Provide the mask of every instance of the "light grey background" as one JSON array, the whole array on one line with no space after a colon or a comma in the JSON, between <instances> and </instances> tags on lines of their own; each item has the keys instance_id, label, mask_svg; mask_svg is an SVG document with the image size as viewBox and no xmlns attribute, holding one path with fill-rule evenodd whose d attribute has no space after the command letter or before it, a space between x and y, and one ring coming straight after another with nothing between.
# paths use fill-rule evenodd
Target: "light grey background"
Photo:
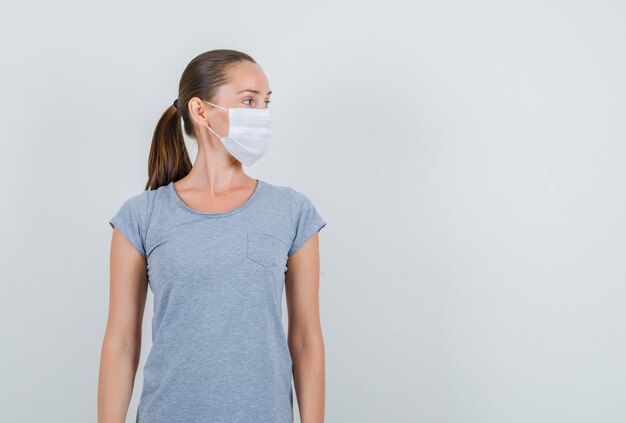
<instances>
[{"instance_id":1,"label":"light grey background","mask_svg":"<svg viewBox=\"0 0 626 423\"><path fill-rule=\"evenodd\" d=\"M289 185L309 195L329 225L321 233L321 306L327 365L326 414L328 422L620 422L626 420L625 213L625 5L616 1L542 1L514 2L277 2L5 2L0 5L2 172L4 195L2 214L0 421L95 422L98 369L108 306L110 219L124 200L144 189L151 135L158 118L176 96L181 71L195 55L216 48L233 48L251 54L265 70L271 84L275 139L269 153L247 172L271 183ZM144 323L144 347L128 421L134 421L144 362L150 345L151 296Z\"/></svg>"}]
</instances>

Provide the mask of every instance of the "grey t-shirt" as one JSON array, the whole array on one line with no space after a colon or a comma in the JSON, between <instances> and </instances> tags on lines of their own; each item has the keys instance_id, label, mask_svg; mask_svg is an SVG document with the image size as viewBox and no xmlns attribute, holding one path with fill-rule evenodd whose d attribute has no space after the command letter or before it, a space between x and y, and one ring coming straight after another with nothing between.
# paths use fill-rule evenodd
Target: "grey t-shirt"
<instances>
[{"instance_id":1,"label":"grey t-shirt","mask_svg":"<svg viewBox=\"0 0 626 423\"><path fill-rule=\"evenodd\" d=\"M154 190L146 190L127 199L110 222L111 227L117 227L146 259L149 285L154 297L154 316L152 320L152 346L144 368L144 382L136 417L138 423L219 422L258 422L293 423L292 362L282 322L282 300L287 258L296 251L315 233L326 225L309 198L291 187L274 185L259 179L254 193L240 206L222 213L203 213L189 208L175 192L173 182Z\"/></svg>"}]
</instances>

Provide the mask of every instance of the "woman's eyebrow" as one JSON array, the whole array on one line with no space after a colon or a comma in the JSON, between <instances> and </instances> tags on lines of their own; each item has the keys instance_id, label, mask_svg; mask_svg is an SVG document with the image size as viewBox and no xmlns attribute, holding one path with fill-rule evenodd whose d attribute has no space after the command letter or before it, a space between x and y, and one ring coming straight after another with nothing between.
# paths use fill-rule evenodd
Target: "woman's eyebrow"
<instances>
[{"instance_id":1,"label":"woman's eyebrow","mask_svg":"<svg viewBox=\"0 0 626 423\"><path fill-rule=\"evenodd\" d=\"M257 90L249 89L244 89L246 90L239 91L237 94L245 92L251 92L257 94L261 94L261 92ZM268 91L266 95L268 95L272 94L272 90Z\"/></svg>"}]
</instances>

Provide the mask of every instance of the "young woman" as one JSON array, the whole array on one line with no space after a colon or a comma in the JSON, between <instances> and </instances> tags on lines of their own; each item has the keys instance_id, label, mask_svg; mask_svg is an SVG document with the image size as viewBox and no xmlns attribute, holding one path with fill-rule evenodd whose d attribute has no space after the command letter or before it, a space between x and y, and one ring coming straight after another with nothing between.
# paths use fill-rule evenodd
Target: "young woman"
<instances>
[{"instance_id":1,"label":"young woman","mask_svg":"<svg viewBox=\"0 0 626 423\"><path fill-rule=\"evenodd\" d=\"M318 308L319 266L319 242L317 232L326 225L307 196L289 187L276 185L245 175L242 164L250 166L268 150L272 134L268 107L271 91L263 69L247 54L231 50L214 50L199 55L188 64L181 77L178 97L161 117L154 132L149 159L149 178L144 191L127 199L109 223L113 229L110 263L110 296L109 315L102 349L98 399L99 423L124 423L139 363L143 314L148 285L153 293L152 346L144 368L144 381L136 418L138 423L220 422L293 423L292 375L302 423L323 423L325 384L324 347ZM198 155L192 168L181 130L198 142ZM283 285L286 293L289 325L287 338L282 325L282 303Z\"/></svg>"}]
</instances>

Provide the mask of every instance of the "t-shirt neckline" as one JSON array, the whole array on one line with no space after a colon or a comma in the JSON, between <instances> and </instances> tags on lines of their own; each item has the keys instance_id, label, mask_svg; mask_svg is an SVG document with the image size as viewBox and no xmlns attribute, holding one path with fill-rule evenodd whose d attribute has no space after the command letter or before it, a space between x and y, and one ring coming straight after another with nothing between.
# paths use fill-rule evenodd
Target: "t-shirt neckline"
<instances>
[{"instance_id":1,"label":"t-shirt neckline","mask_svg":"<svg viewBox=\"0 0 626 423\"><path fill-rule=\"evenodd\" d=\"M256 179L257 183L255 190L253 192L244 203L234 208L224 212L214 213L208 213L199 211L191 208L185 204L179 196L175 189L173 181L168 184L168 188L171 196L174 202L184 209L194 214L209 217L223 217L238 213L248 207L258 196L264 185L264 182L260 179Z\"/></svg>"}]
</instances>

